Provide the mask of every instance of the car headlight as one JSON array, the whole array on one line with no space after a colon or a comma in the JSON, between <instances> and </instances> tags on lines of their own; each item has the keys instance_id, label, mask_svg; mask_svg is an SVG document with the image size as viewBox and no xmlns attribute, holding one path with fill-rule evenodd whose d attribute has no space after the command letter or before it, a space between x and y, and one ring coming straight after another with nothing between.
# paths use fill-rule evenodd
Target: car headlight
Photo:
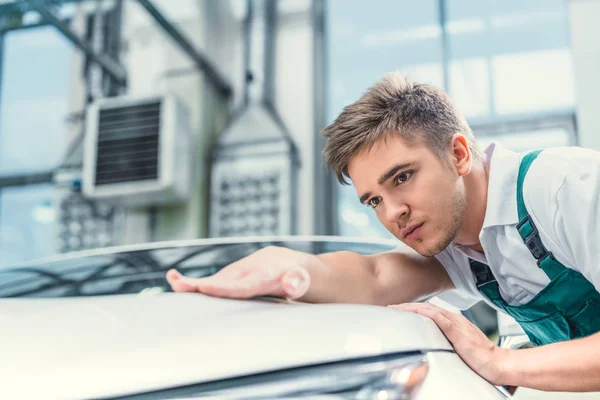
<instances>
[{"instance_id":1,"label":"car headlight","mask_svg":"<svg viewBox=\"0 0 600 400\"><path fill-rule=\"evenodd\" d=\"M239 400L262 399L293 399L310 397L312 399L398 400L410 399L412 391L421 384L427 375L428 367L426 358L421 353L406 355L399 355L340 362L273 372L187 387L185 395L182 387L177 397L161 397L165 399L191 400L224 399Z\"/></svg>"}]
</instances>

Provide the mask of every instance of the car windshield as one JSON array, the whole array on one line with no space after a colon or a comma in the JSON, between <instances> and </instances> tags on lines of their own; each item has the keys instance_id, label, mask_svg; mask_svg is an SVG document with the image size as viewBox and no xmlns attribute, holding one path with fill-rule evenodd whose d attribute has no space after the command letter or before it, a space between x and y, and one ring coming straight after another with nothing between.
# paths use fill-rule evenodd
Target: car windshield
<instances>
[{"instance_id":1,"label":"car windshield","mask_svg":"<svg viewBox=\"0 0 600 400\"><path fill-rule=\"evenodd\" d=\"M61 260L9 268L0 269L0 298L13 297L43 297L47 298L60 297L110 295L119 294L139 294L171 291L165 279L165 272L174 267L188 276L201 277L212 275L222 268L262 248L270 245L281 246L314 254L346 250L364 254L370 254L391 250L393 246L386 244L345 242L339 241L257 241L240 243L211 243L187 246L172 246L107 254L75 257L65 257Z\"/></svg>"}]
</instances>

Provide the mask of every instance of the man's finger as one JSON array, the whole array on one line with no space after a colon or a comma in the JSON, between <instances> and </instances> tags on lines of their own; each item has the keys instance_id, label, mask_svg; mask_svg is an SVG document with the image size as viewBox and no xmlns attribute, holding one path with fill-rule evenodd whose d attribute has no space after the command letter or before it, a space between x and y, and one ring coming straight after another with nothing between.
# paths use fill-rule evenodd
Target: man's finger
<instances>
[{"instance_id":1,"label":"man's finger","mask_svg":"<svg viewBox=\"0 0 600 400\"><path fill-rule=\"evenodd\" d=\"M214 296L230 298L246 299L265 294L269 294L277 289L278 282L269 277L259 273L253 273L245 276L241 278L235 279L219 280L211 281L209 286L202 288L204 293Z\"/></svg>"},{"instance_id":2,"label":"man's finger","mask_svg":"<svg viewBox=\"0 0 600 400\"><path fill-rule=\"evenodd\" d=\"M226 298L245 299L266 294L271 294L279 289L279 279L271 273L266 273L257 268L246 275L238 278L234 278L230 275L226 274L217 274L202 278L189 278L182 275L181 280L194 288L195 291L212 296Z\"/></svg>"},{"instance_id":3,"label":"man's finger","mask_svg":"<svg viewBox=\"0 0 600 400\"><path fill-rule=\"evenodd\" d=\"M192 278L184 276L175 270L167 272L167 280L175 292L198 292L212 296L230 298L245 299L263 295L275 295L293 299L299 298L306 294L310 285L310 276L307 271L299 266L288 264L278 266L265 264L251 268L238 268L232 273L225 272L229 267L210 276L201 278Z\"/></svg>"},{"instance_id":4,"label":"man's finger","mask_svg":"<svg viewBox=\"0 0 600 400\"><path fill-rule=\"evenodd\" d=\"M284 293L284 297L291 299L296 299L301 297L305 295L308 290L310 286L310 276L306 270L302 268L295 268L290 271L286 272L281 279L281 287Z\"/></svg>"},{"instance_id":5,"label":"man's finger","mask_svg":"<svg viewBox=\"0 0 600 400\"><path fill-rule=\"evenodd\" d=\"M173 291L178 292L197 292L196 286L192 284L175 269L171 269L166 273L166 278Z\"/></svg>"},{"instance_id":6,"label":"man's finger","mask_svg":"<svg viewBox=\"0 0 600 400\"><path fill-rule=\"evenodd\" d=\"M455 313L442 308L430 303L402 303L404 304L392 305L390 307L409 311L414 312L421 312L419 311L428 312L426 311L433 312L438 312L448 316L455 315L459 315Z\"/></svg>"},{"instance_id":7,"label":"man's finger","mask_svg":"<svg viewBox=\"0 0 600 400\"><path fill-rule=\"evenodd\" d=\"M447 336L452 334L456 325L453 320L452 313L434 305L427 303L408 303L404 304L390 306L389 307L405 311L416 313L432 319Z\"/></svg>"}]
</instances>

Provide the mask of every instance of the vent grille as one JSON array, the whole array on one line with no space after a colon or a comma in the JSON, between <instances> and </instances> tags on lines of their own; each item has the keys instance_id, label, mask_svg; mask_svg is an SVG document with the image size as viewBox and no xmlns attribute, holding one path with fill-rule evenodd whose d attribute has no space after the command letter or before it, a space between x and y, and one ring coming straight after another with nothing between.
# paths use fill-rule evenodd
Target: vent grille
<instances>
[{"instance_id":1,"label":"vent grille","mask_svg":"<svg viewBox=\"0 0 600 400\"><path fill-rule=\"evenodd\" d=\"M219 236L274 235L279 234L279 222L281 218L280 201L283 188L279 171L256 173L251 176L222 177L220 182L217 200L219 204L218 227L217 231Z\"/></svg>"},{"instance_id":2,"label":"vent grille","mask_svg":"<svg viewBox=\"0 0 600 400\"><path fill-rule=\"evenodd\" d=\"M99 114L97 151L96 158L96 173L95 177L96 185L104 185L118 183L158 179L159 152L160 102L153 102L134 106L102 109Z\"/></svg>"}]
</instances>

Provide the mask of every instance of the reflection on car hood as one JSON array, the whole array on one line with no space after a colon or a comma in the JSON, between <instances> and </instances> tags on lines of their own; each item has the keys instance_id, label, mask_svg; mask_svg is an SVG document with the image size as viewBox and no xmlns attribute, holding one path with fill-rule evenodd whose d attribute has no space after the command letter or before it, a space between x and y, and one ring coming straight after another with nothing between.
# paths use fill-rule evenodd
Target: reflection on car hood
<instances>
[{"instance_id":1,"label":"reflection on car hood","mask_svg":"<svg viewBox=\"0 0 600 400\"><path fill-rule=\"evenodd\" d=\"M166 293L153 296L136 296L132 295L57 299L0 299L0 326L2 330L0 345L0 398L12 399L25 398L85 398L126 394L214 380L285 368L380 354L419 350L451 349L446 339L432 321L420 316L383 307L339 304L319 305L265 301L241 301L212 298L198 294L179 294Z\"/></svg>"}]
</instances>

